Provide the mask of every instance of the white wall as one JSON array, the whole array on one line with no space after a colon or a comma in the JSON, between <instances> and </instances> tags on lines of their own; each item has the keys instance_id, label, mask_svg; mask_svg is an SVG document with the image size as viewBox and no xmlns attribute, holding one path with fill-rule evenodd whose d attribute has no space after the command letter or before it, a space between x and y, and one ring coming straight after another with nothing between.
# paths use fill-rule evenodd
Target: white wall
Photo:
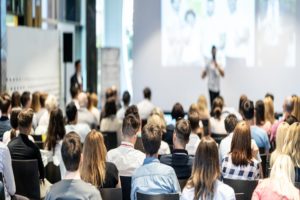
<instances>
[{"instance_id":1,"label":"white wall","mask_svg":"<svg viewBox=\"0 0 300 200\"><path fill-rule=\"evenodd\" d=\"M196 101L197 97L201 94L208 96L207 81L200 78L203 69L199 67L190 67L164 68L161 65L161 0L136 0L134 6L134 38L133 57L134 61L133 80L134 101L135 103L142 99L142 91L145 86L151 87L153 94L153 102L165 110L170 110L175 102L182 102L186 111L191 103ZM221 83L221 94L225 99L226 105L237 107L239 96L244 93L250 98L254 100L262 99L267 91L275 94L275 104L276 110L281 111L281 107L284 97L288 95L295 94L300 95L299 78L300 73L299 59L297 59L296 68L272 68L271 66L247 68L242 66L235 66L228 62L225 73L225 77ZM297 30L297 37L299 38L299 30Z\"/></svg>"}]
</instances>

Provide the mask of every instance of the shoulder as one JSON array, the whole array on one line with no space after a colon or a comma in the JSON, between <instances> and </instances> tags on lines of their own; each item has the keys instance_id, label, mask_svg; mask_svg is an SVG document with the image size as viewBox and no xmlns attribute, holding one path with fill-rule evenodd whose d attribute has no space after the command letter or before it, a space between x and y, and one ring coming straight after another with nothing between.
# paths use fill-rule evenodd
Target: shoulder
<instances>
[{"instance_id":1,"label":"shoulder","mask_svg":"<svg viewBox=\"0 0 300 200\"><path fill-rule=\"evenodd\" d=\"M233 189L234 188L232 188L226 184L225 184L222 182L218 180L216 182L216 189L215 187L216 192L218 192L224 194L228 197L230 196L234 196L234 192L235 193Z\"/></svg>"},{"instance_id":2,"label":"shoulder","mask_svg":"<svg viewBox=\"0 0 300 200\"><path fill-rule=\"evenodd\" d=\"M172 154L168 154L170 155L162 155L160 158L160 162L163 164L171 165L172 158Z\"/></svg>"},{"instance_id":3,"label":"shoulder","mask_svg":"<svg viewBox=\"0 0 300 200\"><path fill-rule=\"evenodd\" d=\"M182 192L181 196L181 200L187 200L194 199L194 187L190 188L185 187Z\"/></svg>"}]
</instances>

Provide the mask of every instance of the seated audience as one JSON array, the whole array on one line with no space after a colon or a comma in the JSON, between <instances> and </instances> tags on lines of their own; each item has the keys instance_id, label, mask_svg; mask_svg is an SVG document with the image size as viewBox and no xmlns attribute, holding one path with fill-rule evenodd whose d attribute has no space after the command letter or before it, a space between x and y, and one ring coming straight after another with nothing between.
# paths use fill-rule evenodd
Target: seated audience
<instances>
[{"instance_id":1,"label":"seated audience","mask_svg":"<svg viewBox=\"0 0 300 200\"><path fill-rule=\"evenodd\" d=\"M3 136L3 134L7 131L11 129L10 121L9 117L11 110L11 102L10 98L2 95L0 98L0 108L1 112L0 123L0 139L2 142Z\"/></svg>"},{"instance_id":2,"label":"seated audience","mask_svg":"<svg viewBox=\"0 0 300 200\"><path fill-rule=\"evenodd\" d=\"M270 97L266 97L263 102L264 103L265 119L265 124L263 126L264 130L268 133L269 136L271 132L271 128L273 124L277 122L275 118L274 108L274 104L272 98Z\"/></svg>"},{"instance_id":3,"label":"seated audience","mask_svg":"<svg viewBox=\"0 0 300 200\"><path fill-rule=\"evenodd\" d=\"M295 168L295 180L296 182L300 182L300 139L300 123L298 122L291 124L286 134L285 141L285 143L283 147L283 153L289 155L291 158L294 164Z\"/></svg>"},{"instance_id":4,"label":"seated audience","mask_svg":"<svg viewBox=\"0 0 300 200\"><path fill-rule=\"evenodd\" d=\"M29 91L24 91L21 96L20 98L20 102L23 109L27 109L31 108L31 96Z\"/></svg>"},{"instance_id":5,"label":"seated audience","mask_svg":"<svg viewBox=\"0 0 300 200\"><path fill-rule=\"evenodd\" d=\"M81 177L85 182L90 183L98 188L115 188L117 185L120 186L118 171L115 165L110 162L106 162L106 148L104 143L104 139L101 133L94 130L92 130L87 136L84 143L83 150L83 160L81 168Z\"/></svg>"},{"instance_id":6,"label":"seated audience","mask_svg":"<svg viewBox=\"0 0 300 200\"><path fill-rule=\"evenodd\" d=\"M78 110L78 123L83 123L89 125L90 128L93 129L98 127L99 123L94 115L87 109L88 103L88 98L86 93L81 92L78 96L78 99L80 108Z\"/></svg>"},{"instance_id":7,"label":"seated audience","mask_svg":"<svg viewBox=\"0 0 300 200\"><path fill-rule=\"evenodd\" d=\"M177 121L184 118L185 115L183 107L180 103L175 103L172 109L171 114L172 120L175 120L175 125L176 123ZM167 132L164 134L163 139L166 142L170 145L173 145L173 135L175 127L176 126L173 124L168 124L167 127Z\"/></svg>"},{"instance_id":8,"label":"seated audience","mask_svg":"<svg viewBox=\"0 0 300 200\"><path fill-rule=\"evenodd\" d=\"M142 140L145 151L147 156L144 161L143 165L134 171L132 178L131 200L137 200L136 196L137 192L148 194L158 194L177 193L181 193L180 187L174 170L169 166L160 163L158 159L158 151L160 147L162 134L162 130L158 125L154 124L147 123L143 129Z\"/></svg>"},{"instance_id":9,"label":"seated audience","mask_svg":"<svg viewBox=\"0 0 300 200\"><path fill-rule=\"evenodd\" d=\"M278 126L276 136L276 147L274 151L272 152L270 160L270 166L272 167L275 162L277 158L280 154L283 154L283 148L286 138L288 130L290 126L288 123L284 122L283 122Z\"/></svg>"},{"instance_id":10,"label":"seated audience","mask_svg":"<svg viewBox=\"0 0 300 200\"><path fill-rule=\"evenodd\" d=\"M189 108L187 115L188 114L187 118L188 116L189 118L189 114L192 113L197 113L199 120L198 124L197 129L193 130L195 131L193 132L201 138L203 135L203 125L202 121L210 120L208 119L203 119L201 120L200 116L200 112L197 104L196 103L192 103Z\"/></svg>"},{"instance_id":11,"label":"seated audience","mask_svg":"<svg viewBox=\"0 0 300 200\"><path fill-rule=\"evenodd\" d=\"M245 119L244 119L250 127L251 131L251 135L252 139L254 139L256 143L259 148L264 148L266 154L268 154L269 153L270 145L269 139L267 134L266 131L259 127L255 125L254 120L254 105L252 101L248 100L245 100L242 106L242 112Z\"/></svg>"},{"instance_id":12,"label":"seated audience","mask_svg":"<svg viewBox=\"0 0 300 200\"><path fill-rule=\"evenodd\" d=\"M66 112L67 124L65 127L66 131L66 133L72 132L76 132L80 137L81 139L81 143L84 143L85 139L87 135L90 131L90 127L87 124L83 123L78 123L78 111L76 106L74 102L70 102L67 106L66 108Z\"/></svg>"},{"instance_id":13,"label":"seated audience","mask_svg":"<svg viewBox=\"0 0 300 200\"><path fill-rule=\"evenodd\" d=\"M248 180L254 180L259 178L260 174L260 169L258 161L254 157L251 148L251 140L250 127L245 121L241 121L235 127L231 145L231 150L229 154L222 159L222 177L227 179Z\"/></svg>"},{"instance_id":14,"label":"seated audience","mask_svg":"<svg viewBox=\"0 0 300 200\"><path fill-rule=\"evenodd\" d=\"M197 103L198 108L199 112L199 116L201 120L205 119L209 119L210 117L210 116L207 104L207 100L205 96L204 95L200 95L202 96L199 96Z\"/></svg>"},{"instance_id":15,"label":"seated audience","mask_svg":"<svg viewBox=\"0 0 300 200\"><path fill-rule=\"evenodd\" d=\"M281 199L290 200L300 200L300 194L299 190L294 185L295 176L294 171L294 166L292 161L290 157L286 155L280 154L277 158L271 170L270 177L261 181L260 181L258 185L253 193L252 200L265 200L269 199L276 200L283 200Z\"/></svg>"},{"instance_id":16,"label":"seated audience","mask_svg":"<svg viewBox=\"0 0 300 200\"><path fill-rule=\"evenodd\" d=\"M125 112L129 105L130 105L130 101L131 97L129 92L127 91L126 90L123 94L122 98L123 106L118 110L116 116L117 114L117 118L120 120L123 120L125 116Z\"/></svg>"},{"instance_id":17,"label":"seated audience","mask_svg":"<svg viewBox=\"0 0 300 200\"><path fill-rule=\"evenodd\" d=\"M230 200L235 200L235 194L233 189L219 180L220 174L220 170L218 156L218 148L216 142L212 138L208 137L203 137L198 147L194 161L192 174L182 192L181 200L195 200L202 199L219 200L223 199Z\"/></svg>"},{"instance_id":18,"label":"seated audience","mask_svg":"<svg viewBox=\"0 0 300 200\"><path fill-rule=\"evenodd\" d=\"M100 112L98 108L98 99L97 94L93 93L91 94L89 94L88 97L88 109L96 118L98 123L99 121L100 123Z\"/></svg>"},{"instance_id":19,"label":"seated audience","mask_svg":"<svg viewBox=\"0 0 300 200\"><path fill-rule=\"evenodd\" d=\"M174 143L172 154L166 155L162 155L160 158L160 162L167 165L171 166L174 169L178 179L185 179L189 178L191 174L193 161L193 157L189 156L188 152L185 149L189 139L191 133L191 129L189 121L184 119L180 119L176 124L176 125L173 136L173 145Z\"/></svg>"},{"instance_id":20,"label":"seated audience","mask_svg":"<svg viewBox=\"0 0 300 200\"><path fill-rule=\"evenodd\" d=\"M57 108L58 108L58 104L57 99L56 97L52 95L48 95L46 100L45 103L46 108L47 112L44 112L44 113L41 117L38 123L38 126L47 128L49 123L50 113L53 110ZM40 135L45 133L39 133L35 132L35 134Z\"/></svg>"},{"instance_id":21,"label":"seated audience","mask_svg":"<svg viewBox=\"0 0 300 200\"><path fill-rule=\"evenodd\" d=\"M123 141L122 141L120 146L116 148L109 151L108 150L107 157L107 162L111 162L115 164L119 172L120 176L132 176L133 173L135 169L136 169L142 165L145 158L145 154L138 150L134 149L134 145L135 145L137 139L137 135L140 130L141 123L137 112L137 118L134 114L130 114L126 115L125 113L125 118L124 118L122 127Z\"/></svg>"},{"instance_id":22,"label":"seated audience","mask_svg":"<svg viewBox=\"0 0 300 200\"><path fill-rule=\"evenodd\" d=\"M193 111L188 113L188 119L190 123L191 129L191 135L190 133L188 144L187 142L185 150L186 149L189 155L195 155L196 153L196 151L200 142L199 134L198 133L200 128L199 124L200 120L200 117L198 112Z\"/></svg>"},{"instance_id":23,"label":"seated audience","mask_svg":"<svg viewBox=\"0 0 300 200\"><path fill-rule=\"evenodd\" d=\"M155 107L153 103L151 101L151 97L152 93L150 89L151 88L146 87L143 91L144 99L140 102L137 105L139 112L140 118L143 120L147 120L151 113L151 112Z\"/></svg>"},{"instance_id":24,"label":"seated audience","mask_svg":"<svg viewBox=\"0 0 300 200\"><path fill-rule=\"evenodd\" d=\"M53 185L50 190L46 195L45 200L74 199L81 199L98 200L102 199L99 191L92 185L81 180L80 167L82 164L82 154L80 138L77 134L72 132L66 135L63 141L61 149L62 158L67 171L64 179Z\"/></svg>"},{"instance_id":25,"label":"seated audience","mask_svg":"<svg viewBox=\"0 0 300 200\"><path fill-rule=\"evenodd\" d=\"M32 109L24 109L19 113L18 118L18 123L19 131L20 131L19 135L11 140L8 145L12 159L21 160L37 159L38 163L39 173L40 179L44 179L44 166L42 160L40 151L37 145L34 144L28 137L31 131L32 127L33 112Z\"/></svg>"},{"instance_id":26,"label":"seated audience","mask_svg":"<svg viewBox=\"0 0 300 200\"><path fill-rule=\"evenodd\" d=\"M21 96L19 92L18 91L14 91L12 94L11 99L11 107L14 108L21 108Z\"/></svg>"},{"instance_id":27,"label":"seated audience","mask_svg":"<svg viewBox=\"0 0 300 200\"><path fill-rule=\"evenodd\" d=\"M224 119L225 119L223 115L222 116L223 104L223 100L219 97L218 97L214 99L212 106L211 118L210 119L211 133L216 134L222 134L222 135L226 134L226 132L224 124Z\"/></svg>"}]
</instances>

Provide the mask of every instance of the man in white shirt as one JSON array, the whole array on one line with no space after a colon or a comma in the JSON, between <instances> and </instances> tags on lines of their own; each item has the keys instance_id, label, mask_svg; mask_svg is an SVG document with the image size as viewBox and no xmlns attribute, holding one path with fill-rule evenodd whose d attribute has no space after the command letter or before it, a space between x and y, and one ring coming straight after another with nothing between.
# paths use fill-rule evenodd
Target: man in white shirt
<instances>
[{"instance_id":1,"label":"man in white shirt","mask_svg":"<svg viewBox=\"0 0 300 200\"><path fill-rule=\"evenodd\" d=\"M107 154L107 162L111 162L115 164L119 172L120 177L121 176L126 176L131 177L134 171L142 165L145 158L145 154L138 150L134 149L134 145L135 145L137 139L137 135L140 130L141 123L139 118L137 117L133 114L129 114L124 117L122 128L123 138L123 140L120 146L114 149L110 150Z\"/></svg>"},{"instance_id":2,"label":"man in white shirt","mask_svg":"<svg viewBox=\"0 0 300 200\"><path fill-rule=\"evenodd\" d=\"M212 104L214 99L220 95L220 77L224 77L224 71L220 63L217 61L216 56L217 50L215 46L213 46L211 51L212 55L212 58L210 62L206 65L205 69L202 74L202 79L204 79L207 75L208 77L208 86L210 98L210 102L212 106Z\"/></svg>"},{"instance_id":3,"label":"man in white shirt","mask_svg":"<svg viewBox=\"0 0 300 200\"><path fill-rule=\"evenodd\" d=\"M137 104L138 110L139 110L139 114L142 120L146 120L150 115L152 111L155 107L153 103L151 101L151 92L150 88L146 87L143 91L144 96L144 100L143 100Z\"/></svg>"},{"instance_id":4,"label":"man in white shirt","mask_svg":"<svg viewBox=\"0 0 300 200\"><path fill-rule=\"evenodd\" d=\"M195 155L196 153L196 151L200 142L200 139L198 135L199 133L200 128L199 124L200 120L200 117L198 112L192 112L188 113L188 119L190 123L191 127L191 133L189 137L189 141L186 146L186 150L187 150L189 155Z\"/></svg>"}]
</instances>

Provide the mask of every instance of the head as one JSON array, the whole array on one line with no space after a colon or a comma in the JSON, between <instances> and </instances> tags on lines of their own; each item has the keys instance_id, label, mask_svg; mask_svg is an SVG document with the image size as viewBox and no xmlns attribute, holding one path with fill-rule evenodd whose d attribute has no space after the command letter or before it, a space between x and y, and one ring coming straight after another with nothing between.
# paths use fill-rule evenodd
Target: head
<instances>
[{"instance_id":1,"label":"head","mask_svg":"<svg viewBox=\"0 0 300 200\"><path fill-rule=\"evenodd\" d=\"M268 93L265 94L265 98L271 98L271 99L274 103L274 95L273 94L268 92Z\"/></svg>"},{"instance_id":2,"label":"head","mask_svg":"<svg viewBox=\"0 0 300 200\"><path fill-rule=\"evenodd\" d=\"M26 92L23 92L20 98L21 105L23 109L27 109L31 107L31 96L29 91L24 91Z\"/></svg>"},{"instance_id":3,"label":"head","mask_svg":"<svg viewBox=\"0 0 300 200\"><path fill-rule=\"evenodd\" d=\"M53 95L48 95L48 96L45 102L45 106L49 113L53 110L57 108L58 106L57 98Z\"/></svg>"},{"instance_id":4,"label":"head","mask_svg":"<svg viewBox=\"0 0 300 200\"><path fill-rule=\"evenodd\" d=\"M106 163L105 165L107 151L105 146L104 139L102 133L99 132L95 130L93 130L86 136L83 148L83 161L81 169L81 178L86 182L90 183L98 188L99 187L103 185L105 181L106 169Z\"/></svg>"},{"instance_id":5,"label":"head","mask_svg":"<svg viewBox=\"0 0 300 200\"><path fill-rule=\"evenodd\" d=\"M66 134L63 140L61 150L62 159L66 168L66 170L70 172L74 172L78 171L81 163L81 157L82 149L80 140L80 136L76 133L75 132L71 132L67 134Z\"/></svg>"},{"instance_id":6,"label":"head","mask_svg":"<svg viewBox=\"0 0 300 200\"><path fill-rule=\"evenodd\" d=\"M297 118L297 121L300 121L300 96L294 96L293 99L293 103L294 107L293 105L293 110L291 114Z\"/></svg>"},{"instance_id":7,"label":"head","mask_svg":"<svg viewBox=\"0 0 300 200\"><path fill-rule=\"evenodd\" d=\"M24 109L19 113L18 118L18 126L21 133L29 135L31 131L32 127L33 111L33 110L29 108L30 109Z\"/></svg>"},{"instance_id":8,"label":"head","mask_svg":"<svg viewBox=\"0 0 300 200\"><path fill-rule=\"evenodd\" d=\"M72 99L77 99L80 92L80 88L76 85L73 85L72 87L71 85L70 92Z\"/></svg>"},{"instance_id":9,"label":"head","mask_svg":"<svg viewBox=\"0 0 300 200\"><path fill-rule=\"evenodd\" d=\"M220 119L221 117L224 104L222 99L218 97L214 99L212 106L212 114L216 119Z\"/></svg>"},{"instance_id":10,"label":"head","mask_svg":"<svg viewBox=\"0 0 300 200\"><path fill-rule=\"evenodd\" d=\"M173 143L175 147L174 148L176 149L181 148L185 149L186 144L189 142L189 137L191 133L191 126L189 121L184 119L182 119L178 121L177 120L176 125L174 130L173 139Z\"/></svg>"},{"instance_id":11,"label":"head","mask_svg":"<svg viewBox=\"0 0 300 200\"><path fill-rule=\"evenodd\" d=\"M287 132L286 138L285 139L285 143L283 147L283 153L284 153L290 156L295 166L299 168L300 166L300 127L300 123L298 122L291 124Z\"/></svg>"},{"instance_id":12,"label":"head","mask_svg":"<svg viewBox=\"0 0 300 200\"><path fill-rule=\"evenodd\" d=\"M76 124L77 122L78 117L78 113L77 108L74 102L70 102L66 107L66 113L67 123L72 123Z\"/></svg>"},{"instance_id":13,"label":"head","mask_svg":"<svg viewBox=\"0 0 300 200\"><path fill-rule=\"evenodd\" d=\"M9 138L14 139L12 138L16 137L17 132L18 128L18 117L19 113L23 110L19 107L15 107L14 109L13 107L10 117L10 123L12 128L11 133L11 137Z\"/></svg>"},{"instance_id":14,"label":"head","mask_svg":"<svg viewBox=\"0 0 300 200\"><path fill-rule=\"evenodd\" d=\"M239 101L239 113L242 114L243 105L244 101L246 101L248 99L246 95L241 95Z\"/></svg>"},{"instance_id":15,"label":"head","mask_svg":"<svg viewBox=\"0 0 300 200\"><path fill-rule=\"evenodd\" d=\"M155 107L151 112L150 116L155 115L157 115L165 121L164 117L164 113L159 107Z\"/></svg>"},{"instance_id":16,"label":"head","mask_svg":"<svg viewBox=\"0 0 300 200\"><path fill-rule=\"evenodd\" d=\"M48 94L46 93L40 93L40 104L41 108L45 108L45 103L48 96Z\"/></svg>"},{"instance_id":17,"label":"head","mask_svg":"<svg viewBox=\"0 0 300 200\"><path fill-rule=\"evenodd\" d=\"M81 62L82 61L78 60L76 61L75 62L75 72L79 74L81 73Z\"/></svg>"},{"instance_id":18,"label":"head","mask_svg":"<svg viewBox=\"0 0 300 200\"><path fill-rule=\"evenodd\" d=\"M108 117L116 115L117 111L117 107L116 105L115 98L110 98L106 101L105 106L105 117Z\"/></svg>"},{"instance_id":19,"label":"head","mask_svg":"<svg viewBox=\"0 0 300 200\"><path fill-rule=\"evenodd\" d=\"M53 150L53 152L58 141L62 140L64 137L66 133L65 129L63 113L62 113L61 109L57 108L53 110L51 110L50 115L48 128L47 132L47 136L45 144L45 146L49 151Z\"/></svg>"},{"instance_id":20,"label":"head","mask_svg":"<svg viewBox=\"0 0 300 200\"><path fill-rule=\"evenodd\" d=\"M140 129L141 123L140 119L138 118L133 114L129 114L124 116L126 117L123 119L122 130L123 138L126 140L132 140L132 138L134 143L135 143L137 135Z\"/></svg>"},{"instance_id":21,"label":"head","mask_svg":"<svg viewBox=\"0 0 300 200\"><path fill-rule=\"evenodd\" d=\"M294 107L293 102L293 100L291 96L289 96L285 98L283 106L283 110L286 114L290 115L291 114L293 110L293 105Z\"/></svg>"},{"instance_id":22,"label":"head","mask_svg":"<svg viewBox=\"0 0 300 200\"><path fill-rule=\"evenodd\" d=\"M200 95L197 102L198 106L200 112L204 112L208 110L207 106L208 108L208 106L206 97L204 95Z\"/></svg>"},{"instance_id":23,"label":"head","mask_svg":"<svg viewBox=\"0 0 300 200\"><path fill-rule=\"evenodd\" d=\"M256 125L260 126L263 125L264 125L265 121L265 109L264 102L262 100L258 100L257 102L256 100L255 109L255 113Z\"/></svg>"},{"instance_id":24,"label":"head","mask_svg":"<svg viewBox=\"0 0 300 200\"><path fill-rule=\"evenodd\" d=\"M273 124L275 120L274 105L273 101L271 97L267 97L264 99L265 115L265 119L266 121L270 121L271 123L272 124Z\"/></svg>"},{"instance_id":25,"label":"head","mask_svg":"<svg viewBox=\"0 0 300 200\"><path fill-rule=\"evenodd\" d=\"M131 98L130 93L127 91L125 91L122 96L122 100L125 107L129 106Z\"/></svg>"},{"instance_id":26,"label":"head","mask_svg":"<svg viewBox=\"0 0 300 200\"><path fill-rule=\"evenodd\" d=\"M290 126L288 123L284 122L280 124L277 129L276 134L276 150L277 152L281 153L283 152L283 148L285 141L286 136Z\"/></svg>"},{"instance_id":27,"label":"head","mask_svg":"<svg viewBox=\"0 0 300 200\"><path fill-rule=\"evenodd\" d=\"M175 119L177 121L180 119L184 118L185 115L183 107L180 103L175 103L175 104L172 109L171 113L172 119Z\"/></svg>"},{"instance_id":28,"label":"head","mask_svg":"<svg viewBox=\"0 0 300 200\"><path fill-rule=\"evenodd\" d=\"M10 98L2 95L0 98L0 108L2 115L8 115L10 113L11 109L11 102Z\"/></svg>"},{"instance_id":29,"label":"head","mask_svg":"<svg viewBox=\"0 0 300 200\"><path fill-rule=\"evenodd\" d=\"M236 115L232 114L230 114L225 118L224 122L225 126L225 129L228 134L233 132L235 128L238 123L238 119L237 119Z\"/></svg>"},{"instance_id":30,"label":"head","mask_svg":"<svg viewBox=\"0 0 300 200\"><path fill-rule=\"evenodd\" d=\"M254 117L254 106L253 101L249 100L247 100L243 102L242 107L242 115L244 118L244 120L252 120Z\"/></svg>"},{"instance_id":31,"label":"head","mask_svg":"<svg viewBox=\"0 0 300 200\"><path fill-rule=\"evenodd\" d=\"M132 105L130 106L126 109L124 116L125 116L125 117L130 114L134 115L140 122L140 118L137 106L136 105Z\"/></svg>"},{"instance_id":32,"label":"head","mask_svg":"<svg viewBox=\"0 0 300 200\"><path fill-rule=\"evenodd\" d=\"M151 89L149 87L145 87L147 88L144 88L143 92L144 98L145 99L151 100Z\"/></svg>"},{"instance_id":33,"label":"head","mask_svg":"<svg viewBox=\"0 0 300 200\"><path fill-rule=\"evenodd\" d=\"M188 119L190 123L191 128L191 132L192 130L195 134L197 130L198 129L201 127L199 126L200 118L199 113L195 111L191 111L193 112L189 112L188 115Z\"/></svg>"},{"instance_id":34,"label":"head","mask_svg":"<svg viewBox=\"0 0 300 200\"><path fill-rule=\"evenodd\" d=\"M86 93L82 92L80 94L79 92L78 99L78 100L80 108L87 108L88 104L88 98Z\"/></svg>"},{"instance_id":35,"label":"head","mask_svg":"<svg viewBox=\"0 0 300 200\"><path fill-rule=\"evenodd\" d=\"M89 109L96 108L97 108L98 104L98 98L97 94L93 93L92 92L89 96L88 94L88 107Z\"/></svg>"},{"instance_id":36,"label":"head","mask_svg":"<svg viewBox=\"0 0 300 200\"><path fill-rule=\"evenodd\" d=\"M297 118L295 116L291 115L289 115L284 121L288 123L289 125L293 125L291 124L298 122Z\"/></svg>"},{"instance_id":37,"label":"head","mask_svg":"<svg viewBox=\"0 0 300 200\"><path fill-rule=\"evenodd\" d=\"M163 134L161 129L158 124L148 123L143 127L142 141L144 148L145 151L147 155L148 156L152 157L156 157L158 153L158 151L160 147L162 138L162 134Z\"/></svg>"},{"instance_id":38,"label":"head","mask_svg":"<svg viewBox=\"0 0 300 200\"><path fill-rule=\"evenodd\" d=\"M234 130L234 132L231 145L231 149L232 161L234 165L241 166L246 166L250 162L252 158L251 143L251 139L250 126L244 121L240 121L236 126Z\"/></svg>"},{"instance_id":39,"label":"head","mask_svg":"<svg viewBox=\"0 0 300 200\"><path fill-rule=\"evenodd\" d=\"M19 107L21 107L21 99L20 101L21 97L21 96L19 92L18 91L14 91L12 94L11 98L11 102L12 108Z\"/></svg>"},{"instance_id":40,"label":"head","mask_svg":"<svg viewBox=\"0 0 300 200\"><path fill-rule=\"evenodd\" d=\"M112 88L110 87L111 88L107 88L105 92L105 98L106 100L114 96L114 92Z\"/></svg>"},{"instance_id":41,"label":"head","mask_svg":"<svg viewBox=\"0 0 300 200\"><path fill-rule=\"evenodd\" d=\"M40 109L41 108L40 101L40 92L34 92L32 95L32 102L31 107L36 114Z\"/></svg>"},{"instance_id":42,"label":"head","mask_svg":"<svg viewBox=\"0 0 300 200\"><path fill-rule=\"evenodd\" d=\"M216 143L211 137L207 136L202 138L200 143L197 149L193 166L192 174L187 183L187 187L190 188L195 187L195 199L199 199L204 195L207 197L211 196L214 192L214 185L215 181L219 178L220 174L219 160L218 153L218 148Z\"/></svg>"},{"instance_id":43,"label":"head","mask_svg":"<svg viewBox=\"0 0 300 200\"><path fill-rule=\"evenodd\" d=\"M189 108L188 112L190 113L191 112L196 112L200 113L200 111L198 105L199 104L193 103L192 103Z\"/></svg>"}]
</instances>

